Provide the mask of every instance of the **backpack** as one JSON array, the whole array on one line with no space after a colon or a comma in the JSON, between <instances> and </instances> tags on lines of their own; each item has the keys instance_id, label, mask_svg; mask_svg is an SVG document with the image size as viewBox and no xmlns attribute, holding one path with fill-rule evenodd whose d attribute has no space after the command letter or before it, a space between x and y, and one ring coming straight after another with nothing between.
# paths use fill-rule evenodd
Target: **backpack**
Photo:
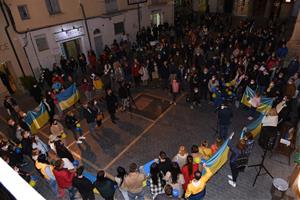
<instances>
[{"instance_id":1,"label":"backpack","mask_svg":"<svg viewBox=\"0 0 300 200\"><path fill-rule=\"evenodd\" d=\"M241 153L240 153L236 161L235 160L236 168L240 169L244 169L248 164L248 159L249 159L248 155L243 152Z\"/></svg>"}]
</instances>

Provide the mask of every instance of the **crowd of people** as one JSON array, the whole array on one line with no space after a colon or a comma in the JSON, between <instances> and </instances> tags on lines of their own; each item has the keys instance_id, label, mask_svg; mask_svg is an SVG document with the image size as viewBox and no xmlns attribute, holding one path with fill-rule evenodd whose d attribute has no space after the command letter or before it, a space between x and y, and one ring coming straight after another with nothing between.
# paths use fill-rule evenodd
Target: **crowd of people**
<instances>
[{"instance_id":1,"label":"crowd of people","mask_svg":"<svg viewBox=\"0 0 300 200\"><path fill-rule=\"evenodd\" d=\"M9 117L8 123L11 128L13 144L1 137L1 157L26 180L30 182L30 174L21 170L26 163L25 155L33 160L36 168L48 182L55 195L59 198L66 197L73 199L77 190L84 199L95 199L94 187L104 199L145 199L145 188L149 189L152 199L202 199L205 195L205 185L213 174L205 163L218 149L227 138L232 116L231 104L238 105L247 86L257 93L251 101L250 120L257 116L256 108L260 105L262 96L272 98L274 107L281 105L280 113L275 113L283 121L296 122L290 116L292 106L297 104L298 92L300 86L298 57L294 57L286 67L288 51L285 39L277 23L273 22L261 27L251 20L243 20L235 27L227 27L227 18L217 14L204 16L198 25L189 23L183 24L176 20L175 27L167 24L140 29L136 36L136 43L128 40L125 34L120 42L114 41L110 47L106 45L102 53L98 58L92 49L86 56L83 52L76 58L61 58L60 64L54 63L52 70L44 68L39 82L34 84L30 92L36 102L44 104L50 116L49 141L45 143L36 135L30 133L30 126L23 120L26 115L13 97L7 96L3 103ZM131 88L159 88L173 95L170 104L176 105L176 98L180 92L185 91L187 95L186 101L191 109L198 108L203 101L208 101L215 105L218 113L218 136L215 143L210 146L206 140L199 144L193 145L189 152L184 145L179 148L178 154L171 160L163 150L150 168L150 174L146 174L133 162L128 168L118 167L116 177L102 170L98 171L94 184L83 175L84 167L79 165L63 142L69 129L74 135L77 144L80 145L85 138L80 123L81 117L87 121L89 133L93 134L102 126L103 114L105 106L113 123L117 123L116 111L120 106L120 111L125 111L132 106ZM246 163L240 163L240 157L250 155L254 140L253 135L245 130L246 134L235 146L232 141L229 146L232 152L230 159L230 166L232 174L228 176L230 185L236 187L238 174L244 169ZM60 109L56 95L74 83L83 95L80 100L80 116L72 110L65 112Z\"/></svg>"}]
</instances>

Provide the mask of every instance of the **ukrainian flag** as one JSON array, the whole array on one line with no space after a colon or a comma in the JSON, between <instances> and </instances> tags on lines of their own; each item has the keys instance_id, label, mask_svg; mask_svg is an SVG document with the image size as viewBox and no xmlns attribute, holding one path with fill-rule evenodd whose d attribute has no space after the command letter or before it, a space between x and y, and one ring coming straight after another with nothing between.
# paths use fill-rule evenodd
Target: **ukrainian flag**
<instances>
[{"instance_id":1,"label":"ukrainian flag","mask_svg":"<svg viewBox=\"0 0 300 200\"><path fill-rule=\"evenodd\" d=\"M30 128L32 133L35 133L47 123L49 119L49 115L43 103L42 103L34 110L36 111L28 111L26 117L25 116L25 121L28 125Z\"/></svg>"},{"instance_id":2,"label":"ukrainian flag","mask_svg":"<svg viewBox=\"0 0 300 200\"><path fill-rule=\"evenodd\" d=\"M70 107L76 103L79 99L79 93L77 89L75 84L71 85L71 86L60 93L56 95L57 101L58 99L59 104L58 104L61 110L64 110Z\"/></svg>"},{"instance_id":3,"label":"ukrainian flag","mask_svg":"<svg viewBox=\"0 0 300 200\"><path fill-rule=\"evenodd\" d=\"M272 107L273 100L270 98L262 97L261 100L261 104L256 110L261 113L265 113L269 111ZM241 100L241 103L248 107L252 107L251 106L250 100L255 96L255 93L251 88L247 87L245 91Z\"/></svg>"},{"instance_id":4,"label":"ukrainian flag","mask_svg":"<svg viewBox=\"0 0 300 200\"><path fill-rule=\"evenodd\" d=\"M254 138L261 132L262 124L263 123L261 123L264 116L264 114L260 114L260 116L247 126L246 127L247 131L250 131L252 134ZM243 131L242 130L240 138L242 139L244 136L245 132Z\"/></svg>"},{"instance_id":5,"label":"ukrainian flag","mask_svg":"<svg viewBox=\"0 0 300 200\"><path fill-rule=\"evenodd\" d=\"M206 166L211 170L212 174L214 174L226 163L228 159L229 151L228 142L231 140L227 139L218 150L211 158L206 161ZM203 176L205 173L205 171L203 171Z\"/></svg>"}]
</instances>

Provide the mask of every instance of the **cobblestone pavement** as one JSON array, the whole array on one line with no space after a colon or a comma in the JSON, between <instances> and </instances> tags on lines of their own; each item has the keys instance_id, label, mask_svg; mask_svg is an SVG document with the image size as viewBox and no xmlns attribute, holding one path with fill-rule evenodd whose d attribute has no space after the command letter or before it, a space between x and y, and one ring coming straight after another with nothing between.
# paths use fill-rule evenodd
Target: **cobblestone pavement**
<instances>
[{"instance_id":1,"label":"cobblestone pavement","mask_svg":"<svg viewBox=\"0 0 300 200\"><path fill-rule=\"evenodd\" d=\"M207 139L210 143L214 142L216 122L216 114L212 105L207 102L203 102L199 108L191 110L186 102L184 96L179 97L177 105L169 105L168 103L171 97L161 90L151 89L137 94L135 102L139 110L132 109L132 113L125 112L116 114L121 119L116 125L112 124L107 115L102 127L92 135L85 131L87 139L85 143L78 145L74 142L72 134L69 135L65 142L74 155L85 165L87 170L94 173L100 168L104 168L114 174L118 165L126 167L132 162L137 162L138 165L142 165L147 162L158 156L159 151L164 150L171 157L177 153L179 145L184 145L189 148L194 144L199 144L202 140ZM270 191L272 183L272 179L266 175L259 177L255 186L251 187L257 171L253 168L246 169L238 178L237 187L233 189L227 182L227 174L230 174L230 169L227 162L220 171L211 179L207 185L207 193L205 199L213 200L230 199L250 199L264 200L271 199ZM287 180L293 169L293 163L289 167L286 157L275 155L271 158L267 157L265 164L268 169L274 177L280 177ZM234 139L238 139L238 134L244 126L248 124L247 115L247 111L240 109L233 108L234 112L234 116L230 130L236 132ZM51 193L47 183L40 178L36 188L46 199L55 199ZM255 145L249 164L255 164L259 163L263 152L259 145ZM21 108L31 109L36 106L28 96L27 98L17 99ZM0 116L1 114L0 127L3 133L8 133L8 128L4 122L5 116L5 111L1 107ZM45 141L49 133L49 125L46 125L38 134ZM82 121L83 129L87 130L85 122ZM98 195L97 199L102 199Z\"/></svg>"}]
</instances>

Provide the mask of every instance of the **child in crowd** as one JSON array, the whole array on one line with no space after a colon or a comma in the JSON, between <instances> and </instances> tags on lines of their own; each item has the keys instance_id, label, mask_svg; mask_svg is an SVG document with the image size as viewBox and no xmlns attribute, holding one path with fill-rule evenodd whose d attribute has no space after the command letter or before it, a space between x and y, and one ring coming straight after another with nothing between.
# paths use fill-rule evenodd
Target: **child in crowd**
<instances>
[{"instance_id":1,"label":"child in crowd","mask_svg":"<svg viewBox=\"0 0 300 200\"><path fill-rule=\"evenodd\" d=\"M204 140L199 147L199 152L201 156L201 158L206 159L204 160L208 160L212 155L212 151L211 148L207 147L210 145L208 145L208 141L206 140Z\"/></svg>"}]
</instances>

